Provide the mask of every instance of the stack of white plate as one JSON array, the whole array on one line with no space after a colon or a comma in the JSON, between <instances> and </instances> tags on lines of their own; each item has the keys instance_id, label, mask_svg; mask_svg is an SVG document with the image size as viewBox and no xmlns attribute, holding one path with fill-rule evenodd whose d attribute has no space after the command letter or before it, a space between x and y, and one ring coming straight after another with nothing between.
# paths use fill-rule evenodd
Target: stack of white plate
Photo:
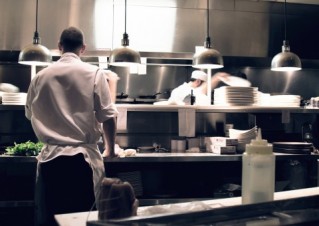
<instances>
[{"instance_id":1,"label":"stack of white plate","mask_svg":"<svg viewBox=\"0 0 319 226\"><path fill-rule=\"evenodd\" d=\"M6 92L2 93L2 104L7 105L24 105L26 102L26 98L27 94L25 93L13 93Z\"/></svg>"},{"instance_id":2,"label":"stack of white plate","mask_svg":"<svg viewBox=\"0 0 319 226\"><path fill-rule=\"evenodd\" d=\"M214 89L214 105L227 106L247 106L254 105L257 103L258 97L258 88L256 87L240 87L228 86L224 86L219 88Z\"/></svg>"},{"instance_id":3,"label":"stack of white plate","mask_svg":"<svg viewBox=\"0 0 319 226\"><path fill-rule=\"evenodd\" d=\"M270 98L270 94L269 93L265 93L258 91L258 93L257 104L255 105L260 106L271 106Z\"/></svg>"},{"instance_id":4,"label":"stack of white plate","mask_svg":"<svg viewBox=\"0 0 319 226\"><path fill-rule=\"evenodd\" d=\"M280 107L298 107L300 106L301 98L299 95L272 95L265 93L258 92L258 98L257 105L260 106Z\"/></svg>"},{"instance_id":5,"label":"stack of white plate","mask_svg":"<svg viewBox=\"0 0 319 226\"><path fill-rule=\"evenodd\" d=\"M277 106L294 107L299 107L300 105L301 97L298 95L271 95L269 98L269 104L270 102L272 106Z\"/></svg>"},{"instance_id":6,"label":"stack of white plate","mask_svg":"<svg viewBox=\"0 0 319 226\"><path fill-rule=\"evenodd\" d=\"M248 130L247 130L229 129L229 136L230 138L234 138L238 139L238 143L237 148L238 151L244 151L245 149L245 145L250 143L252 139L256 139L257 135L257 132L258 130L256 126L252 128Z\"/></svg>"}]
</instances>

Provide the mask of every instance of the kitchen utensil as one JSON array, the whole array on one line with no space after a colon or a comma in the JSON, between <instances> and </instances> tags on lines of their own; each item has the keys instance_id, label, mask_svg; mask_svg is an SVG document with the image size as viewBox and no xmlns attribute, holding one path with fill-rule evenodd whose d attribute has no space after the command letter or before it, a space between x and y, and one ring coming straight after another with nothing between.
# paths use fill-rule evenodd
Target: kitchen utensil
<instances>
[{"instance_id":1,"label":"kitchen utensil","mask_svg":"<svg viewBox=\"0 0 319 226\"><path fill-rule=\"evenodd\" d=\"M314 148L312 143L300 142L273 142L273 146L274 152L284 153L297 154L311 154L312 151L313 153Z\"/></svg>"}]
</instances>

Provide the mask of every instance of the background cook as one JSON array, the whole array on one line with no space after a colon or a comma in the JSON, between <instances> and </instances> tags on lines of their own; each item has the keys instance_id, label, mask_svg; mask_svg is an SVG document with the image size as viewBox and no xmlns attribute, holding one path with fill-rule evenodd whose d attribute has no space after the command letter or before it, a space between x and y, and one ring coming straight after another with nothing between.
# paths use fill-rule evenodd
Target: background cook
<instances>
[{"instance_id":1,"label":"background cook","mask_svg":"<svg viewBox=\"0 0 319 226\"><path fill-rule=\"evenodd\" d=\"M210 100L208 100L207 93L207 75L204 71L198 70L194 70L196 71L193 71L189 82L185 82L179 86L172 90L170 97L167 101L171 104L183 105L184 104L191 104L191 95L194 95L195 99L195 104L198 105L205 105L210 104ZM221 76L222 77L226 78L230 74L223 72L217 72L212 76L211 81L211 86L213 90L219 84L220 80Z\"/></svg>"}]
</instances>

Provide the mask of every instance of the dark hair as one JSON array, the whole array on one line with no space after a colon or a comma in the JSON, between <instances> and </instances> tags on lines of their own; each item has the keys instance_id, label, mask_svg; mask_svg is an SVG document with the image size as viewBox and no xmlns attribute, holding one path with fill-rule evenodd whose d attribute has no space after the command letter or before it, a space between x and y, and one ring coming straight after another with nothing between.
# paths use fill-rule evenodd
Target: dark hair
<instances>
[{"instance_id":1,"label":"dark hair","mask_svg":"<svg viewBox=\"0 0 319 226\"><path fill-rule=\"evenodd\" d=\"M203 84L204 81L203 81L199 79L194 78L190 78L190 81L193 82L197 80L201 81L200 82L200 85L199 86Z\"/></svg>"},{"instance_id":2,"label":"dark hair","mask_svg":"<svg viewBox=\"0 0 319 226\"><path fill-rule=\"evenodd\" d=\"M75 27L70 27L62 31L60 38L60 44L63 48L63 51L66 52L74 52L76 51L83 46L84 42L84 37L83 32L79 29Z\"/></svg>"}]
</instances>

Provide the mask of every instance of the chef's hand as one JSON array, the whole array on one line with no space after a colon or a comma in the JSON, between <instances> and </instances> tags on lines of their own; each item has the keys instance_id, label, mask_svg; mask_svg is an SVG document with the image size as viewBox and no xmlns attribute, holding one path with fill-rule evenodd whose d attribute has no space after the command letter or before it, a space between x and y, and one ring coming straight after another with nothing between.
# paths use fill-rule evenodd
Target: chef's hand
<instances>
[{"instance_id":1,"label":"chef's hand","mask_svg":"<svg viewBox=\"0 0 319 226\"><path fill-rule=\"evenodd\" d=\"M110 149L104 149L103 153L102 154L103 157L110 158L115 158L119 156L113 151L108 150Z\"/></svg>"},{"instance_id":2,"label":"chef's hand","mask_svg":"<svg viewBox=\"0 0 319 226\"><path fill-rule=\"evenodd\" d=\"M221 81L220 78L225 78L227 81L227 79L230 75L230 74L223 72L219 72L215 73L212 77L211 82L211 86L213 90L219 83Z\"/></svg>"}]
</instances>

